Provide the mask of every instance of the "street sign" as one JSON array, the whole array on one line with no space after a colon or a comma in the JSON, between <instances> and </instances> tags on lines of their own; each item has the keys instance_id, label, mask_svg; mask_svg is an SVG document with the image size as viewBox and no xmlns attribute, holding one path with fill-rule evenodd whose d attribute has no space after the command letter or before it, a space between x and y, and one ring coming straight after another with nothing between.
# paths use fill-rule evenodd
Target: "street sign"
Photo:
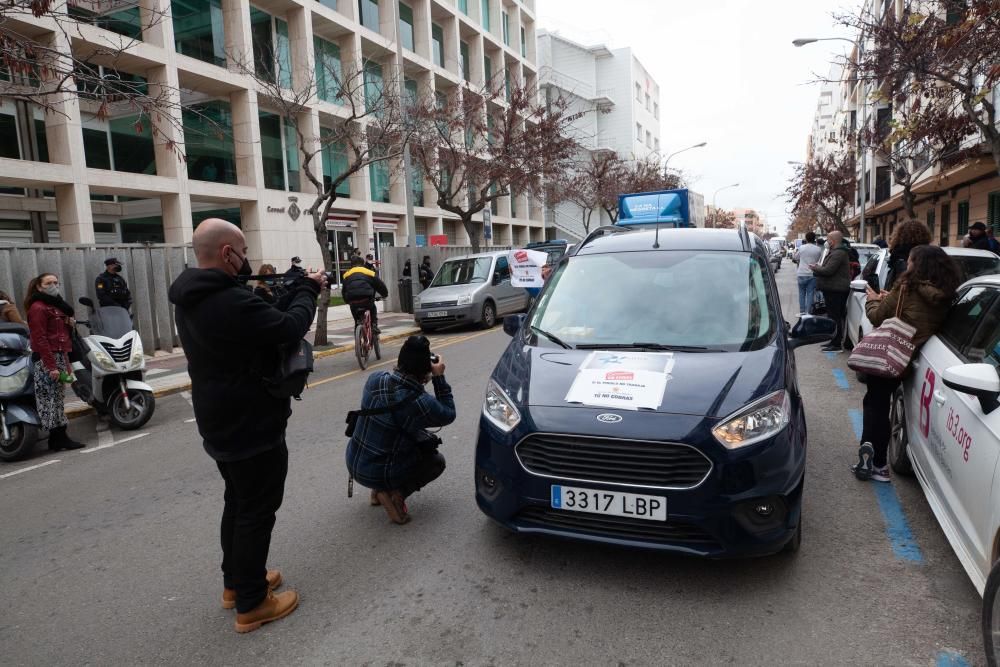
<instances>
[{"instance_id":1,"label":"street sign","mask_svg":"<svg viewBox=\"0 0 1000 667\"><path fill-rule=\"evenodd\" d=\"M492 239L492 219L491 221L492 214L490 208L483 209L483 237L486 241Z\"/></svg>"}]
</instances>

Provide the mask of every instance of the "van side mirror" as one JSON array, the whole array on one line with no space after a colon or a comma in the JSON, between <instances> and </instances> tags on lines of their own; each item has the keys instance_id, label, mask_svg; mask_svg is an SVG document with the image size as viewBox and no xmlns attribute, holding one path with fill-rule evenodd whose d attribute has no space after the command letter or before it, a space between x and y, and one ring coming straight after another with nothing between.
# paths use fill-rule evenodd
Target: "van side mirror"
<instances>
[{"instance_id":1,"label":"van side mirror","mask_svg":"<svg viewBox=\"0 0 1000 667\"><path fill-rule=\"evenodd\" d=\"M493 277L492 284L495 286L499 285L502 281L502 277L500 272L498 272L500 271L494 272Z\"/></svg>"},{"instance_id":2,"label":"van side mirror","mask_svg":"<svg viewBox=\"0 0 1000 667\"><path fill-rule=\"evenodd\" d=\"M1000 406L1000 377L992 365L984 363L974 363L950 367L942 373L942 380L946 386L956 391L974 396L978 399L984 414L989 414Z\"/></svg>"},{"instance_id":3,"label":"van side mirror","mask_svg":"<svg viewBox=\"0 0 1000 667\"><path fill-rule=\"evenodd\" d=\"M789 334L787 340L788 346L793 349L801 346L826 342L832 339L837 330L837 325L831 318L806 315L800 317Z\"/></svg>"},{"instance_id":4,"label":"van side mirror","mask_svg":"<svg viewBox=\"0 0 1000 667\"><path fill-rule=\"evenodd\" d=\"M524 313L515 314L506 316L503 321L503 328L504 332L513 337L520 331L526 319L527 315Z\"/></svg>"},{"instance_id":5,"label":"van side mirror","mask_svg":"<svg viewBox=\"0 0 1000 667\"><path fill-rule=\"evenodd\" d=\"M79 298L79 303L83 305L88 307L93 308L94 306L93 300L88 297L84 296Z\"/></svg>"}]
</instances>

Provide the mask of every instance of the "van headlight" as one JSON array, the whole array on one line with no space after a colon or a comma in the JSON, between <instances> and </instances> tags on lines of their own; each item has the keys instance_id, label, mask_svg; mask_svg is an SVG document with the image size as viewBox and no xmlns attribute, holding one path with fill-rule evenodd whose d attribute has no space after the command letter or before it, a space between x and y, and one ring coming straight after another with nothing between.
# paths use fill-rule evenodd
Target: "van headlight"
<instances>
[{"instance_id":1,"label":"van headlight","mask_svg":"<svg viewBox=\"0 0 1000 667\"><path fill-rule=\"evenodd\" d=\"M456 304L460 306L465 305L470 305L473 301L473 294L463 294L458 296Z\"/></svg>"},{"instance_id":2,"label":"van headlight","mask_svg":"<svg viewBox=\"0 0 1000 667\"><path fill-rule=\"evenodd\" d=\"M761 441L776 435L790 422L790 402L786 391L779 390L747 406L724 420L711 430L714 436L727 449L735 449Z\"/></svg>"},{"instance_id":3,"label":"van headlight","mask_svg":"<svg viewBox=\"0 0 1000 667\"><path fill-rule=\"evenodd\" d=\"M521 418L519 413L510 399L493 379L488 382L483 408L483 413L496 427L505 432L509 432L517 426Z\"/></svg>"}]
</instances>

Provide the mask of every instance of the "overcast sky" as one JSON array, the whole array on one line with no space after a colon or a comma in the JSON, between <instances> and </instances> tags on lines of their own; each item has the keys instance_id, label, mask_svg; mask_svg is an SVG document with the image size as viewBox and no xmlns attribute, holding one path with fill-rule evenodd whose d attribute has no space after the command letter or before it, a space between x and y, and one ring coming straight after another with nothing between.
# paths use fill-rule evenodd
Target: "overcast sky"
<instances>
[{"instance_id":1,"label":"overcast sky","mask_svg":"<svg viewBox=\"0 0 1000 667\"><path fill-rule=\"evenodd\" d=\"M851 47L845 42L822 42L796 48L790 42L797 37L850 36L835 24L832 15L854 7L849 0L536 0L539 28L559 31L562 35L587 44L605 43L614 48L629 46L661 87L661 145L664 155L706 140L708 146L676 155L669 163L690 175L692 189L703 194L708 205L717 189L738 181L741 186L718 193L718 205L725 208L746 207L760 211L783 232L788 219L783 193L792 169L786 162L803 160L819 93L816 77L827 75L831 61Z\"/></svg>"}]
</instances>

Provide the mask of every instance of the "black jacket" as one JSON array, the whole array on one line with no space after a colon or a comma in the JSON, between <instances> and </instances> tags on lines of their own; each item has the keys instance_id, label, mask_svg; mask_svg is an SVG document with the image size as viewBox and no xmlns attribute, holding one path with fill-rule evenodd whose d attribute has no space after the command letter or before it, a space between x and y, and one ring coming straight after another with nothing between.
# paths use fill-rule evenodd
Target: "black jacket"
<instances>
[{"instance_id":1,"label":"black jacket","mask_svg":"<svg viewBox=\"0 0 1000 667\"><path fill-rule=\"evenodd\" d=\"M435 274L429 263L422 263L418 268L418 275L421 285L426 289L432 281Z\"/></svg>"},{"instance_id":2,"label":"black jacket","mask_svg":"<svg viewBox=\"0 0 1000 667\"><path fill-rule=\"evenodd\" d=\"M901 244L890 250L888 261L888 270L885 285L881 286L882 291L891 291L896 279L904 273L907 269L907 264L910 252L914 246L910 244Z\"/></svg>"},{"instance_id":3,"label":"black jacket","mask_svg":"<svg viewBox=\"0 0 1000 667\"><path fill-rule=\"evenodd\" d=\"M375 272L362 266L350 268L344 275L341 288L342 297L346 303L368 301L374 298L376 293L384 297L388 297L388 288Z\"/></svg>"},{"instance_id":4,"label":"black jacket","mask_svg":"<svg viewBox=\"0 0 1000 667\"><path fill-rule=\"evenodd\" d=\"M970 235L970 248L984 250L992 250L990 246L989 238L985 233L976 238L972 238Z\"/></svg>"},{"instance_id":5,"label":"black jacket","mask_svg":"<svg viewBox=\"0 0 1000 667\"><path fill-rule=\"evenodd\" d=\"M95 281L95 288L98 300L100 306L117 306L128 309L132 306L132 297L126 281L123 277L117 274L106 271L98 275Z\"/></svg>"},{"instance_id":6,"label":"black jacket","mask_svg":"<svg viewBox=\"0 0 1000 667\"><path fill-rule=\"evenodd\" d=\"M290 399L274 398L265 389L262 377L272 374L279 358L279 346L297 342L307 334L314 317L319 286L312 280L301 280L290 298L280 300L277 306L269 305L221 270L187 269L171 285L168 295L175 308L176 325L188 363L194 412L205 450L217 461L235 461L245 459L282 444L290 411Z\"/></svg>"}]
</instances>

